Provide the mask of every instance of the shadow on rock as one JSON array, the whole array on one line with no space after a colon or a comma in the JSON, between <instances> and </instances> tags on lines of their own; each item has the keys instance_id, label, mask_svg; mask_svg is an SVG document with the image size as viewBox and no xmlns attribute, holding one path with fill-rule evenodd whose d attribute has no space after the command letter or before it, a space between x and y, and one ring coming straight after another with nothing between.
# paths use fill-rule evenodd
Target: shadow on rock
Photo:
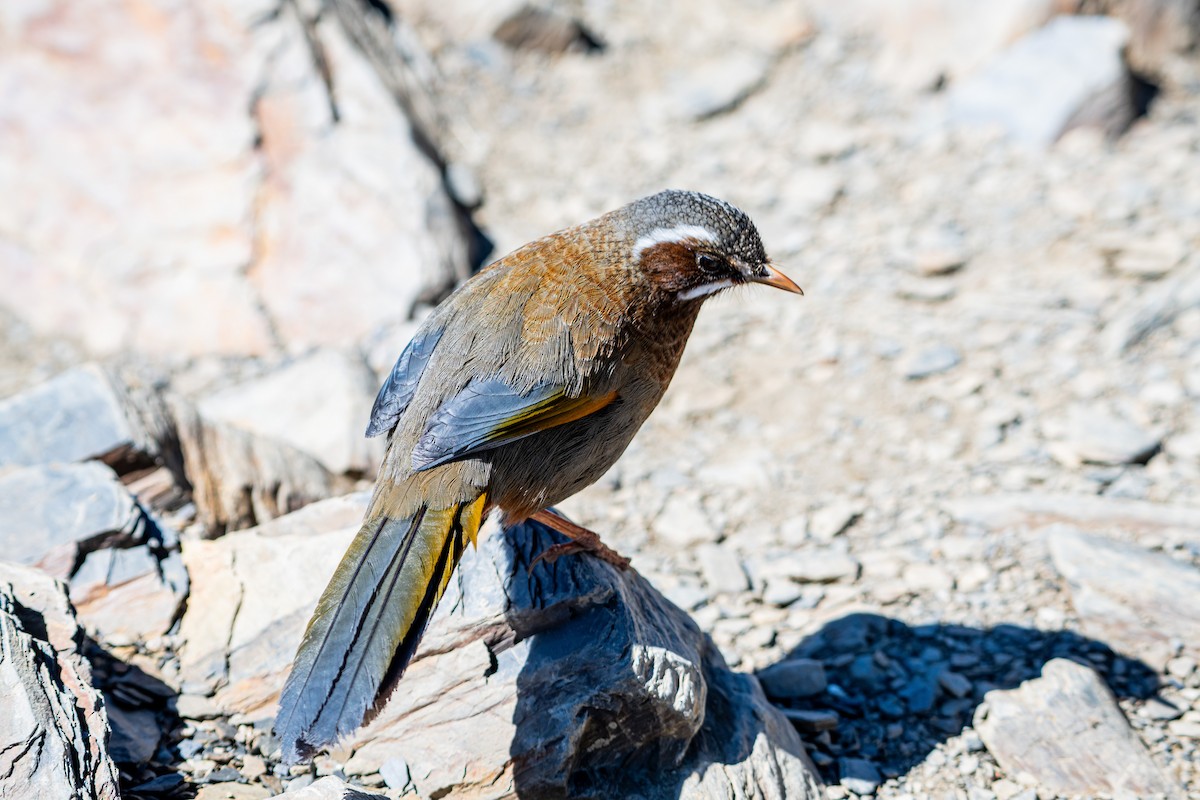
<instances>
[{"instance_id":1,"label":"shadow on rock","mask_svg":"<svg viewBox=\"0 0 1200 800\"><path fill-rule=\"evenodd\" d=\"M759 673L768 692L780 707L815 712L835 710L840 718L835 729L805 735L826 780L838 780L839 759L863 759L875 765L884 777L900 776L922 761L937 745L971 725L975 710L989 690L1013 688L1040 675L1043 665L1055 658L1069 659L1095 670L1118 698L1149 698L1160 686L1156 673L1142 662L1117 655L1104 643L1067 631L1041 631L1007 624L985 629L949 624L911 625L879 615L860 613L837 619L803 641L786 659ZM772 680L772 671L782 677L781 665L800 662L825 675L824 689L809 680L807 689L789 693L787 681Z\"/></svg>"},{"instance_id":2,"label":"shadow on rock","mask_svg":"<svg viewBox=\"0 0 1200 800\"><path fill-rule=\"evenodd\" d=\"M821 796L814 770L793 727L769 705L753 677L730 671L710 639L684 614L635 572L620 573L592 557L567 557L527 569L538 553L563 539L540 525L528 524L505 531L508 566L506 623L514 634L511 647L495 646L498 674L517 670L513 737L510 749L515 793L521 798L587 798L768 797L808 798Z\"/></svg>"},{"instance_id":3,"label":"shadow on rock","mask_svg":"<svg viewBox=\"0 0 1200 800\"><path fill-rule=\"evenodd\" d=\"M178 752L169 746L166 739L183 724L172 703L178 693L171 686L133 665L115 657L90 638L85 641L85 653L92 666L94 682L103 695L112 732L108 746L109 752L119 771L121 797L131 800L183 800L194 796L195 790L176 769L180 759Z\"/></svg>"}]
</instances>

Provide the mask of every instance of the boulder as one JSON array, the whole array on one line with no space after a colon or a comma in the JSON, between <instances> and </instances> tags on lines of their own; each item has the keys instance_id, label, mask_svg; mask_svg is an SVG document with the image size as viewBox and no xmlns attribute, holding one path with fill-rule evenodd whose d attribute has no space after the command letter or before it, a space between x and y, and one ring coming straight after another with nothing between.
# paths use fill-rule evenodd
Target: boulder
<instances>
[{"instance_id":1,"label":"boulder","mask_svg":"<svg viewBox=\"0 0 1200 800\"><path fill-rule=\"evenodd\" d=\"M117 772L106 749L109 730L104 700L91 684L90 666L81 653L83 634L76 623L63 585L35 570L0 562L0 681L5 709L0 721L0 798L41 797L116 800L119 796Z\"/></svg>"},{"instance_id":2,"label":"boulder","mask_svg":"<svg viewBox=\"0 0 1200 800\"><path fill-rule=\"evenodd\" d=\"M5 62L0 91L7 100L0 165L8 190L0 201L0 302L40 334L76 338L93 354L131 349L173 358L205 354L262 354L277 348L353 342L386 321L406 316L416 301L444 291L465 268L466 244L458 213L442 184L439 169L416 142L408 119L368 60L352 45L333 14L307 16L296 3L218 1L182 7L160 0L98 12L87 4L15 0L0 35Z\"/></svg>"},{"instance_id":3,"label":"boulder","mask_svg":"<svg viewBox=\"0 0 1200 800\"><path fill-rule=\"evenodd\" d=\"M596 559L575 555L528 570L533 557L560 538L537 524L502 530L490 522L455 574L409 670L380 714L348 743L347 775L399 775L401 763L420 795L475 798L623 796L725 798L816 798L821 789L792 723L768 704L755 678L729 671L710 639L636 573L618 573ZM367 497L363 493L317 504L252 531L210 542L185 543L184 553L195 587L182 623L181 678L216 686L216 702L239 722L268 721L310 611L354 531Z\"/></svg>"},{"instance_id":4,"label":"boulder","mask_svg":"<svg viewBox=\"0 0 1200 800\"><path fill-rule=\"evenodd\" d=\"M385 437L365 438L364 432L379 385L375 376L361 359L333 349L321 349L264 376L220 390L203 398L198 405L200 412L210 419L225 422L256 434L286 443L318 460L328 471L338 474L349 472L373 474L382 456L386 441Z\"/></svg>"},{"instance_id":5,"label":"boulder","mask_svg":"<svg viewBox=\"0 0 1200 800\"><path fill-rule=\"evenodd\" d=\"M1101 128L1110 135L1121 134L1139 114L1132 88L1132 76L1123 54L1129 31L1121 22L1105 17L1063 16L1032 32L995 57L975 76L951 88L945 104L951 126L995 128L1017 141L1036 146L1049 146L1070 128L1082 125Z\"/></svg>"}]
</instances>

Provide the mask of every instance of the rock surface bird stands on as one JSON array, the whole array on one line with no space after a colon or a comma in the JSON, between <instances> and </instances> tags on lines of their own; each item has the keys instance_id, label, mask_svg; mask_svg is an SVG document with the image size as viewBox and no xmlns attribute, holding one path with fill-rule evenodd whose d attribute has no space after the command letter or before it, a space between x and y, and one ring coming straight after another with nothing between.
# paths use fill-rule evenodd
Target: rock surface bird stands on
<instances>
[{"instance_id":1,"label":"rock surface bird stands on","mask_svg":"<svg viewBox=\"0 0 1200 800\"><path fill-rule=\"evenodd\" d=\"M1200 791L1200 180L1200 12L1195 1L754 0L529 4L515 0L146 3L115 6L8 0L0 27L0 402L0 669L11 707L0 750L1 797L46 796L252 798L612 796L612 763L628 755L628 794L715 798L817 796L903 798L1188 797ZM429 307L479 260L667 186L708 191L751 211L772 254L807 290L804 301L719 299L703 312L671 391L619 464L562 509L630 555L644 582L576 558L524 573L538 531L491 535L467 561L412 672L372 727L304 767L281 767L271 710L304 620L360 515L379 451L360 436L375 388Z\"/></svg>"}]
</instances>

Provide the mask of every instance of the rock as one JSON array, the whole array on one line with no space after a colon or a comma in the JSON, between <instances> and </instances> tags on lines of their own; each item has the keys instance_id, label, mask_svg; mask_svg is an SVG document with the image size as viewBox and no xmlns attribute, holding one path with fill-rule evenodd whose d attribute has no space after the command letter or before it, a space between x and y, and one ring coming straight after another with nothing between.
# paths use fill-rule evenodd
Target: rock
<instances>
[{"instance_id":1,"label":"rock","mask_svg":"<svg viewBox=\"0 0 1200 800\"><path fill-rule=\"evenodd\" d=\"M1062 453L1069 463L1089 463L1113 465L1139 463L1144 463L1160 450L1161 438L1124 419L1090 407L1080 407L1073 410L1067 421L1067 439L1063 444Z\"/></svg>"},{"instance_id":2,"label":"rock","mask_svg":"<svg viewBox=\"0 0 1200 800\"><path fill-rule=\"evenodd\" d=\"M653 523L654 534L665 542L673 546L682 548L704 543L714 543L719 539L720 533L713 525L698 502L698 498L675 494L668 501Z\"/></svg>"},{"instance_id":3,"label":"rock","mask_svg":"<svg viewBox=\"0 0 1200 800\"><path fill-rule=\"evenodd\" d=\"M299 20L285 13L279 20L284 30L266 33L286 36L284 50L264 67L263 91L254 109L261 136L266 175L260 196L261 255L249 275L277 332L292 349L324 344L342 346L354 343L387 323L409 316L418 302L435 299L467 273L468 247L459 215L445 190L438 169L422 151L412 125L393 98L387 76L376 69L355 49L338 20L345 16L322 15L316 20ZM306 28L321 53L318 61L300 32ZM391 68L399 70L399 52L391 60Z\"/></svg>"},{"instance_id":4,"label":"rock","mask_svg":"<svg viewBox=\"0 0 1200 800\"><path fill-rule=\"evenodd\" d=\"M107 750L108 720L102 695L92 688L90 664L80 653L84 637L75 621L62 584L36 571L0 562L0 685L4 686L5 712L0 720L0 794L9 796L7 789L17 790L13 797L86 797L114 800L119 799L118 775Z\"/></svg>"},{"instance_id":5,"label":"rock","mask_svg":"<svg viewBox=\"0 0 1200 800\"><path fill-rule=\"evenodd\" d=\"M786 700L813 696L825 691L827 684L826 674L822 662L813 659L799 658L779 662L759 672L757 677L768 697Z\"/></svg>"},{"instance_id":6,"label":"rock","mask_svg":"<svg viewBox=\"0 0 1200 800\"><path fill-rule=\"evenodd\" d=\"M786 577L792 580L804 583L828 583L844 580L854 580L859 576L860 564L855 558L843 552L821 549L797 553L788 558L782 558L769 566L770 574Z\"/></svg>"},{"instance_id":7,"label":"rock","mask_svg":"<svg viewBox=\"0 0 1200 800\"><path fill-rule=\"evenodd\" d=\"M1200 597L1200 570L1163 554L1154 553L1137 546L1086 534L1065 525L1048 530L1050 554L1055 567L1068 582L1074 607L1081 618L1084 630L1130 656L1138 658L1162 670L1174 654L1174 642L1182 642L1186 653L1192 657L1200 656L1200 604L1179 602L1179 598Z\"/></svg>"},{"instance_id":8,"label":"rock","mask_svg":"<svg viewBox=\"0 0 1200 800\"><path fill-rule=\"evenodd\" d=\"M183 400L172 398L169 403L183 456L184 467L197 509L197 517L211 535L250 527L286 514L333 493L334 480L327 470L313 458L285 444L251 434L224 423L209 421Z\"/></svg>"},{"instance_id":9,"label":"rock","mask_svg":"<svg viewBox=\"0 0 1200 800\"><path fill-rule=\"evenodd\" d=\"M142 641L167 633L174 624L188 595L188 576L177 548L177 540L168 551L160 540L152 544L120 549L111 548L90 552L70 580L70 596L82 624L96 638L102 641Z\"/></svg>"},{"instance_id":10,"label":"rock","mask_svg":"<svg viewBox=\"0 0 1200 800\"><path fill-rule=\"evenodd\" d=\"M1183 797L1178 787L1159 770L1121 712L1108 688L1093 670L1062 658L1046 662L1040 678L1029 680L1013 691L990 691L975 715L974 726L1004 772L1011 775L1029 774L1040 790L1060 795L1110 795Z\"/></svg>"},{"instance_id":11,"label":"rock","mask_svg":"<svg viewBox=\"0 0 1200 800\"><path fill-rule=\"evenodd\" d=\"M1130 29L1129 57L1132 64L1147 75L1158 75L1168 71L1172 59L1195 49L1200 42L1200 17L1197 13L1195 0L1103 0L1096 5L1102 12L1121 19Z\"/></svg>"},{"instance_id":12,"label":"rock","mask_svg":"<svg viewBox=\"0 0 1200 800\"><path fill-rule=\"evenodd\" d=\"M948 591L954 588L955 582L953 577L944 569L934 564L914 563L904 567L902 574L903 580L907 586L916 591Z\"/></svg>"},{"instance_id":13,"label":"rock","mask_svg":"<svg viewBox=\"0 0 1200 800\"><path fill-rule=\"evenodd\" d=\"M187 687L221 687L214 700L216 707L255 719L268 719L274 712L274 702L312 608L357 529L369 498L365 492L315 503L302 510L236 535L211 541L185 541L182 555L193 585L187 608L180 624L180 676Z\"/></svg>"},{"instance_id":14,"label":"rock","mask_svg":"<svg viewBox=\"0 0 1200 800\"><path fill-rule=\"evenodd\" d=\"M696 547L696 556L705 582L712 592L732 594L745 591L750 587L747 577L736 553L725 546L714 544L704 544Z\"/></svg>"},{"instance_id":15,"label":"rock","mask_svg":"<svg viewBox=\"0 0 1200 800\"><path fill-rule=\"evenodd\" d=\"M900 88L915 90L933 89L943 82L953 83L976 72L994 55L1022 35L1039 27L1057 11L1053 0L1030 0L982 5L964 0L811 0L807 5L820 23L837 30L869 34L878 41L874 71L878 78Z\"/></svg>"},{"instance_id":16,"label":"rock","mask_svg":"<svg viewBox=\"0 0 1200 800\"><path fill-rule=\"evenodd\" d=\"M195 796L195 800L259 800L272 796L272 791L265 786L257 785L250 785L234 782L224 782L205 785L201 787ZM357 800L373 796L357 792L349 796ZM340 798L346 795L335 795Z\"/></svg>"},{"instance_id":17,"label":"rock","mask_svg":"<svg viewBox=\"0 0 1200 800\"><path fill-rule=\"evenodd\" d=\"M725 797L738 786L749 797L817 797L817 782L790 724L767 704L752 679L728 671L706 637L700 636L690 621L632 573L621 576L591 558L562 559L552 569L527 575L523 565L554 539L540 527L530 526L483 535L478 553L469 554L442 604L421 651L443 653L451 640L461 643L444 656L423 658L420 652L404 679L406 687L358 739L362 744L346 767L370 771L390 754L403 753L421 794L442 794L445 787L512 787L488 790L488 796L580 796L600 784L615 796L672 797ZM462 646L465 631L484 632L483 620L501 621L520 640L508 650L493 634ZM480 718L448 711L455 706L490 709L491 735L479 731ZM456 741L457 765L450 769L443 743ZM487 742L468 749L464 757L461 742ZM491 674L485 689L477 678ZM422 732L437 727L437 738ZM592 740L603 735L604 747Z\"/></svg>"},{"instance_id":18,"label":"rock","mask_svg":"<svg viewBox=\"0 0 1200 800\"><path fill-rule=\"evenodd\" d=\"M874 794L882 782L882 777L874 764L864 759L850 758L839 759L840 785L857 795L861 796Z\"/></svg>"},{"instance_id":19,"label":"rock","mask_svg":"<svg viewBox=\"0 0 1200 800\"><path fill-rule=\"evenodd\" d=\"M150 408L135 409L130 402L130 390L111 373L93 363L70 370L24 392L0 401L0 466L24 466L98 459L117 465L130 461L149 463L159 458L161 454L153 424L147 425L152 412Z\"/></svg>"},{"instance_id":20,"label":"rock","mask_svg":"<svg viewBox=\"0 0 1200 800\"><path fill-rule=\"evenodd\" d=\"M383 795L377 794L364 791L360 788L348 785L342 780L334 776L326 776L306 786L277 795L275 800L389 800Z\"/></svg>"},{"instance_id":21,"label":"rock","mask_svg":"<svg viewBox=\"0 0 1200 800\"><path fill-rule=\"evenodd\" d=\"M202 415L210 419L224 422L259 435L282 441L315 458L330 472L374 474L386 444L384 436L368 439L363 435L378 388L378 382L362 360L331 349L321 349L262 377L221 390L202 399L197 405Z\"/></svg>"},{"instance_id":22,"label":"rock","mask_svg":"<svg viewBox=\"0 0 1200 800\"><path fill-rule=\"evenodd\" d=\"M74 6L29 4L0 34L7 57L3 90L13 117L0 158L0 173L13 176L7 187L21 202L0 203L0 229L10 232L0 252L0 302L39 333L76 338L95 354L133 348L172 358L207 353L261 354L275 347L277 334L289 346L350 343L385 320L406 314L418 297L447 288L466 256L456 214L435 167L418 146L403 112L364 58L349 44L334 14L303 20L296 8L219 2L187 9L151 6L152 24L136 9L122 8L100 21ZM48 14L56 20L52 33L39 27ZM117 54L106 45L118 38L127 44ZM70 48L71 59L59 63L61 47Z\"/></svg>"},{"instance_id":23,"label":"rock","mask_svg":"<svg viewBox=\"0 0 1200 800\"><path fill-rule=\"evenodd\" d=\"M1126 234L1102 248L1110 269L1118 274L1141 279L1158 279L1166 275L1184 259L1189 251L1188 243L1178 234L1169 231L1158 233L1151 237L1130 240Z\"/></svg>"},{"instance_id":24,"label":"rock","mask_svg":"<svg viewBox=\"0 0 1200 800\"><path fill-rule=\"evenodd\" d=\"M354 737L347 774L374 774L392 759L403 758L420 795L471 794L482 797L576 796L602 784L620 795L724 797L732 785L756 788L747 797L816 797L817 782L792 726L768 705L752 678L729 672L706 637L635 574L619 575L593 558L571 557L526 573L530 559L557 538L533 525L500 532L488 525L477 550L468 550L398 691L373 722ZM186 642L180 658L184 677L227 679L216 700L243 721L267 720L312 606L336 562L328 554L342 551L356 527L338 528L351 508L361 512L365 494L316 505L251 532L184 547L195 588L179 634ZM650 761L641 768L629 759L634 752Z\"/></svg>"},{"instance_id":25,"label":"rock","mask_svg":"<svg viewBox=\"0 0 1200 800\"><path fill-rule=\"evenodd\" d=\"M118 763L141 764L149 762L157 750L160 739L159 723L153 710L145 709L127 709L115 702L108 705L108 713L112 731L109 749L113 760Z\"/></svg>"},{"instance_id":26,"label":"rock","mask_svg":"<svg viewBox=\"0 0 1200 800\"><path fill-rule=\"evenodd\" d=\"M1121 22L1105 17L1060 16L1019 40L995 58L975 76L952 88L945 103L950 125L997 128L1019 142L1047 147L1072 126L1085 124L1101 128L1113 135L1123 132L1137 115L1130 96L1131 75L1122 55L1129 31Z\"/></svg>"},{"instance_id":27,"label":"rock","mask_svg":"<svg viewBox=\"0 0 1200 800\"><path fill-rule=\"evenodd\" d=\"M531 50L555 54L570 51L590 51L602 48L599 40L578 21L556 9L525 5L506 18L496 29L493 35L496 40L515 50Z\"/></svg>"},{"instance_id":28,"label":"rock","mask_svg":"<svg viewBox=\"0 0 1200 800\"><path fill-rule=\"evenodd\" d=\"M680 119L704 120L731 110L755 92L765 83L772 61L766 54L744 51L731 50L715 54L713 58L691 63L687 70L676 73L671 79L666 90L665 102Z\"/></svg>"},{"instance_id":29,"label":"rock","mask_svg":"<svg viewBox=\"0 0 1200 800\"><path fill-rule=\"evenodd\" d=\"M955 228L944 227L925 231L917 237L904 259L909 268L918 275L929 277L943 276L956 272L966 265L969 255L963 234Z\"/></svg>"},{"instance_id":30,"label":"rock","mask_svg":"<svg viewBox=\"0 0 1200 800\"><path fill-rule=\"evenodd\" d=\"M1143 531L1192 530L1200 528L1200 507L1193 507L1095 496L1030 492L969 497L946 501L943 506L958 522L997 529L1020 525L1043 526L1057 522L1064 522L1076 527L1107 530L1115 526Z\"/></svg>"},{"instance_id":31,"label":"rock","mask_svg":"<svg viewBox=\"0 0 1200 800\"><path fill-rule=\"evenodd\" d=\"M234 530L279 516L332 493L333 478L317 461L287 445L204 418L190 403L153 385L146 386L136 375L118 374L91 366L62 375L6 402L0 412L0 442L8 441L21 456L10 463L43 464L48 457L78 459L100 457L120 472L159 465L170 473L170 482L160 479L161 470L153 472L153 493L174 506L187 489L197 507L197 515L211 534ZM86 446L56 444L62 431Z\"/></svg>"},{"instance_id":32,"label":"rock","mask_svg":"<svg viewBox=\"0 0 1200 800\"><path fill-rule=\"evenodd\" d=\"M782 713L803 733L818 733L836 728L840 719L836 712L828 710L809 710L781 708Z\"/></svg>"},{"instance_id":33,"label":"rock","mask_svg":"<svg viewBox=\"0 0 1200 800\"><path fill-rule=\"evenodd\" d=\"M911 357L902 361L900 366L902 375L909 380L918 380L951 370L961 362L961 355L957 349L948 345L940 344L923 348Z\"/></svg>"},{"instance_id":34,"label":"rock","mask_svg":"<svg viewBox=\"0 0 1200 800\"><path fill-rule=\"evenodd\" d=\"M5 557L18 563L34 565L61 579L69 578L81 564L88 553L107 546L139 544L146 541L154 524L109 468L99 462L31 467L0 476L0 523Z\"/></svg>"},{"instance_id":35,"label":"rock","mask_svg":"<svg viewBox=\"0 0 1200 800\"><path fill-rule=\"evenodd\" d=\"M808 522L808 530L811 535L820 540L827 541L842 533L857 521L865 509L862 503L853 501L835 501L812 512Z\"/></svg>"},{"instance_id":36,"label":"rock","mask_svg":"<svg viewBox=\"0 0 1200 800\"><path fill-rule=\"evenodd\" d=\"M1193 268L1178 275L1171 275L1143 295L1136 295L1119 307L1104 328L1104 342L1107 353L1111 356L1120 356L1158 329L1173 323L1175 319L1191 309L1200 307L1200 269Z\"/></svg>"}]
</instances>

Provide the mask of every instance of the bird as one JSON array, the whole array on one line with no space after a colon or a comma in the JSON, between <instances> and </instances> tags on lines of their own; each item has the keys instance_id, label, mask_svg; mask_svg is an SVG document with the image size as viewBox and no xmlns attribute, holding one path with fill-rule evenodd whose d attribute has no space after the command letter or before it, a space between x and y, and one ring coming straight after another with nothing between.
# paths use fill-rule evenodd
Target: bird
<instances>
[{"instance_id":1,"label":"bird","mask_svg":"<svg viewBox=\"0 0 1200 800\"><path fill-rule=\"evenodd\" d=\"M380 710L395 688L468 542L475 544L484 517L495 512L507 526L533 518L564 534L569 541L552 546L540 557L549 560L585 551L625 570L629 561L602 543L597 534L562 517L550 508L599 479L616 461L667 390L704 300L734 287L757 283L802 295L803 291L773 264L749 215L725 201L694 191L668 190L644 197L597 218L528 243L470 277L427 316L384 381L373 407L366 436L388 435L387 447L363 522L318 601L280 696L275 726L286 763L301 761L354 732Z\"/></svg>"}]
</instances>

